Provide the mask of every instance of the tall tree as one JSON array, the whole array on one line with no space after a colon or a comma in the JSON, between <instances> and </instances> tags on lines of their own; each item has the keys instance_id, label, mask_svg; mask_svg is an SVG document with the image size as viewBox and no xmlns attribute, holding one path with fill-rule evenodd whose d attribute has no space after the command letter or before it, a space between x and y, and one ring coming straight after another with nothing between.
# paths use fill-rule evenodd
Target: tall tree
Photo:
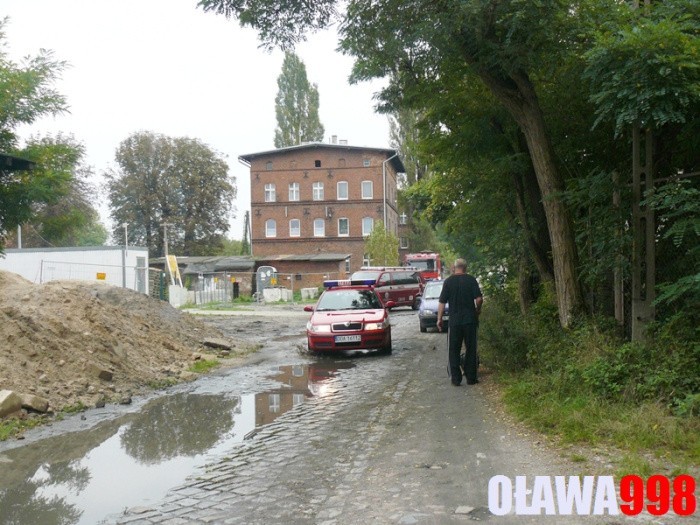
<instances>
[{"instance_id":1,"label":"tall tree","mask_svg":"<svg viewBox=\"0 0 700 525\"><path fill-rule=\"evenodd\" d=\"M293 146L305 142L323 141L324 128L319 119L319 94L316 84L310 84L307 77L306 68L304 64L297 55L286 51L281 73L277 80L278 92L275 101L277 124L275 132L274 145L278 148Z\"/></svg>"},{"instance_id":2,"label":"tall tree","mask_svg":"<svg viewBox=\"0 0 700 525\"><path fill-rule=\"evenodd\" d=\"M26 156L24 151L20 146L16 130L18 126L30 124L40 117L60 113L67 109L65 98L53 88L54 83L60 76L66 65L65 62L55 60L51 52L43 50L33 57L28 57L20 64L10 61L5 50L5 35L4 28L8 22L8 18L0 19L0 152L14 154L21 157ZM53 191L56 184L63 184L65 180L65 173L57 173L47 170L33 174L26 172L8 172L0 168L0 252L3 246L2 235L31 218L34 204L55 202L60 196L59 192Z\"/></svg>"},{"instance_id":3,"label":"tall tree","mask_svg":"<svg viewBox=\"0 0 700 525\"><path fill-rule=\"evenodd\" d=\"M114 235L120 235L122 224L127 224L129 244L140 244L148 247L151 256L161 256L164 252L164 241L167 234L169 253L184 255L208 255L219 252L222 248L233 207L232 203L236 194L235 181L228 173L228 166L220 155L198 140L187 138L173 138L148 132L140 132L132 135L122 142L115 153L119 169L106 174L112 218L115 224Z\"/></svg>"}]
</instances>

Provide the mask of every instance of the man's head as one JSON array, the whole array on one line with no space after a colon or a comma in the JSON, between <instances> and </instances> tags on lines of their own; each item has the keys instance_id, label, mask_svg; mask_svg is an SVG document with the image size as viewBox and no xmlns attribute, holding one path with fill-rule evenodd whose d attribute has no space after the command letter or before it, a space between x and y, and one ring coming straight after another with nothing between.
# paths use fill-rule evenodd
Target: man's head
<instances>
[{"instance_id":1,"label":"man's head","mask_svg":"<svg viewBox=\"0 0 700 525\"><path fill-rule=\"evenodd\" d=\"M465 259L459 258L457 259L456 259L454 263L454 267L455 273L466 273L466 263Z\"/></svg>"}]
</instances>

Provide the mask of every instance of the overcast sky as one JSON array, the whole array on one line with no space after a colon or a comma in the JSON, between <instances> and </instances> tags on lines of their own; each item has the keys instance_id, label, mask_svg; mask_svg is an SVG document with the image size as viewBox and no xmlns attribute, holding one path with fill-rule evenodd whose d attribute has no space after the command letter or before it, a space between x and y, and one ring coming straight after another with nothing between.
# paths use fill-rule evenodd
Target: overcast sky
<instances>
[{"instance_id":1,"label":"overcast sky","mask_svg":"<svg viewBox=\"0 0 700 525\"><path fill-rule=\"evenodd\" d=\"M197 138L225 156L238 189L237 210L229 235L241 239L244 211L250 208L249 173L238 161L239 155L272 149L276 119L273 105L283 58L282 51L267 52L260 48L256 33L218 15L196 8L197 0L1 0L0 16L9 17L6 33L6 51L15 62L44 48L54 51L55 58L71 64L55 87L66 97L71 112L20 129L21 136L69 133L86 146L87 163L94 168L97 184L102 182L101 172L114 166L114 152L120 142L136 131L148 131L174 136ZM367 83L351 86L347 80L353 60L336 52L337 38L333 31L313 35L295 51L306 65L309 81L318 85L320 100L320 117L328 140L332 134L354 146L389 147L389 128L386 116L375 114L373 96L380 84ZM105 198L98 207L108 228Z\"/></svg>"}]
</instances>

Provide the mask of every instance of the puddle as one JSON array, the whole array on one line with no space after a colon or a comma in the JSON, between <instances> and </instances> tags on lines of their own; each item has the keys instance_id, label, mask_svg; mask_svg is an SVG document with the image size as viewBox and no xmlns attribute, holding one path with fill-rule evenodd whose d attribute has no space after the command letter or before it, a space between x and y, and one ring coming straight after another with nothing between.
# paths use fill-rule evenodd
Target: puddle
<instances>
[{"instance_id":1,"label":"puddle","mask_svg":"<svg viewBox=\"0 0 700 525\"><path fill-rule=\"evenodd\" d=\"M94 524L127 508L154 504L162 499L169 489L180 485L198 468L224 455L281 415L311 397L321 397L335 390L333 379L339 369L353 367L350 362L320 361L316 363L275 367L268 376L281 384L277 387L262 392L239 395L182 393L165 395L150 402L139 411L99 425L89 430L57 436L0 453L0 523L53 525Z\"/></svg>"}]
</instances>

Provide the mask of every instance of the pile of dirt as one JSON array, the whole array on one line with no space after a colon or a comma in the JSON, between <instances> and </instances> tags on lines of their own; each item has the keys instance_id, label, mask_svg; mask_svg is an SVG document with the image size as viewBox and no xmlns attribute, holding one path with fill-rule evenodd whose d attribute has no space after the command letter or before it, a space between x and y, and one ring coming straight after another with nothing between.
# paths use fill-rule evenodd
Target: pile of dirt
<instances>
[{"instance_id":1,"label":"pile of dirt","mask_svg":"<svg viewBox=\"0 0 700 525\"><path fill-rule=\"evenodd\" d=\"M13 273L0 271L0 389L35 395L48 399L50 408L55 411L80 404L93 406L101 401L110 402L122 401L155 385L188 377L186 370L198 356L205 338L222 335L189 314L179 311L167 303L133 291L97 282L55 281L40 285L32 283Z\"/></svg>"}]
</instances>

